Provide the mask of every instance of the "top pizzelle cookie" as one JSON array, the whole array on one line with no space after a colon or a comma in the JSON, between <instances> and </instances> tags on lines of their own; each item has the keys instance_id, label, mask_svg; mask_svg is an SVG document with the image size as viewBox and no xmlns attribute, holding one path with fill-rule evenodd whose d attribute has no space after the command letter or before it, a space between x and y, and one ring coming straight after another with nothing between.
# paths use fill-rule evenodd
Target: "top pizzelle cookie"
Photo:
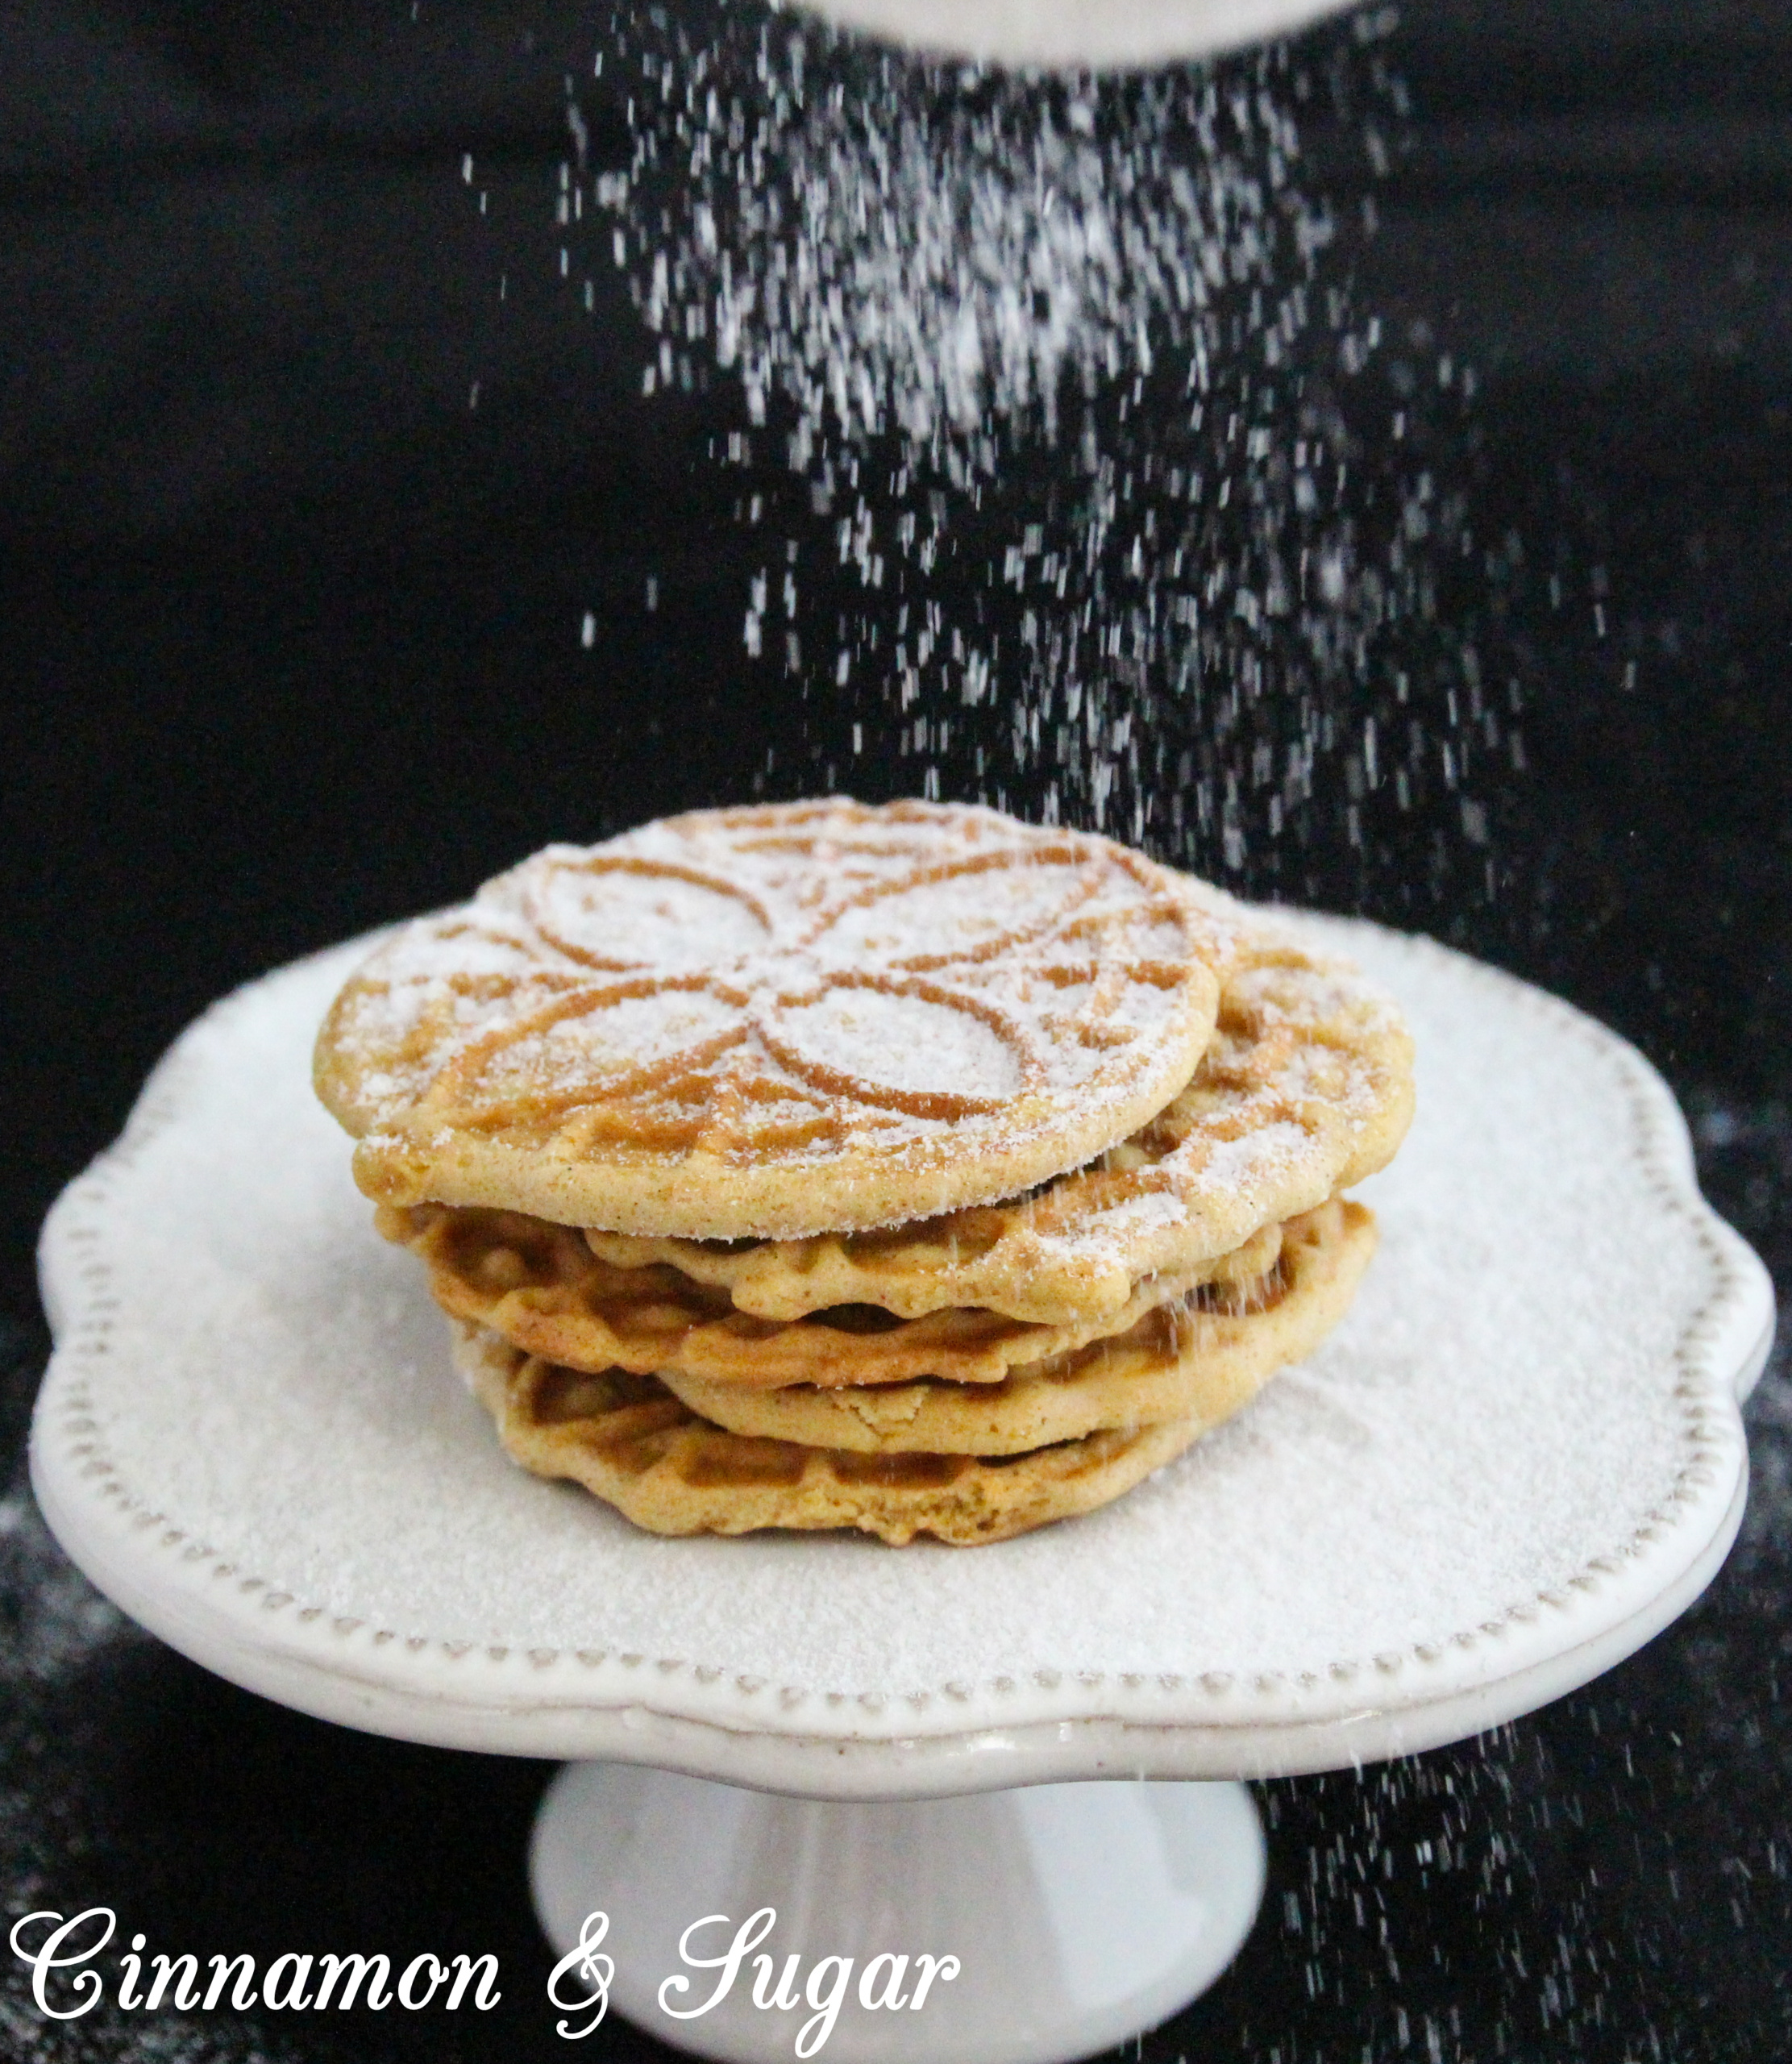
<instances>
[{"instance_id":1,"label":"top pizzelle cookie","mask_svg":"<svg viewBox=\"0 0 1792 2064\"><path fill-rule=\"evenodd\" d=\"M884 1226L1012 1195L1103 1153L1164 1105L1190 1077L1209 1039L1238 919L1226 900L1105 838L1026 826L987 809L908 801L875 808L838 801L695 813L653 823L591 849L553 846L484 886L469 905L407 926L376 951L337 998L318 1041L314 1078L322 1101L357 1139L356 1181L381 1202L486 1205L638 1235L768 1238Z\"/></svg>"}]
</instances>

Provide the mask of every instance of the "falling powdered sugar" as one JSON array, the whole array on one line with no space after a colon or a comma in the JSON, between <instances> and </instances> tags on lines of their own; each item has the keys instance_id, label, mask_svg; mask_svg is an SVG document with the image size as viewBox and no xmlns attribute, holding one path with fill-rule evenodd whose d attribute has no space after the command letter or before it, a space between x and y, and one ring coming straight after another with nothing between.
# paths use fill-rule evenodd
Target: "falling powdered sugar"
<instances>
[{"instance_id":1,"label":"falling powdered sugar","mask_svg":"<svg viewBox=\"0 0 1792 2064\"><path fill-rule=\"evenodd\" d=\"M709 450L754 556L741 639L767 698L800 697L759 786L791 793L866 782L983 797L1047 822L1091 823L1249 889L1310 900L1322 861L1381 870L1399 907L1456 888L1491 894L1490 780L1523 766L1516 670L1504 664L1500 601L1519 545L1478 551L1468 519L1456 422L1476 384L1421 321L1397 337L1353 287L1407 108L1382 49L1382 14L1289 44L1140 75L1031 74L933 61L736 0L694 22L651 6L616 8L584 81L566 77L570 148L554 197L553 264L595 317L619 279L642 322L642 396L701 392ZM622 139L584 113L591 97L614 107Z\"/></svg>"}]
</instances>

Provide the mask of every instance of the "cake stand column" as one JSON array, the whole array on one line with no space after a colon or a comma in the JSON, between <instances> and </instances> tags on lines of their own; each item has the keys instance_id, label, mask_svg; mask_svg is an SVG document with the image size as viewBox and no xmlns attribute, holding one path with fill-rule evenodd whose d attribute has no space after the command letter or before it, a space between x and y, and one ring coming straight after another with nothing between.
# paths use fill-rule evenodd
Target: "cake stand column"
<instances>
[{"instance_id":1,"label":"cake stand column","mask_svg":"<svg viewBox=\"0 0 1792 2064\"><path fill-rule=\"evenodd\" d=\"M1247 1937L1262 1896L1266 1855L1250 1794L1239 1783L1079 1782L889 1804L811 1800L751 1791L640 1766L582 1762L564 1766L547 1791L534 1829L530 1866L536 1910L558 1953L572 1951L593 1912L609 1917L601 1951L614 1960L611 2006L663 2041L704 2056L748 2064L820 2054L846 2064L1065 2064L1157 2024L1215 1982ZM576 1964L565 1980L569 2000L581 1990Z\"/></svg>"}]
</instances>

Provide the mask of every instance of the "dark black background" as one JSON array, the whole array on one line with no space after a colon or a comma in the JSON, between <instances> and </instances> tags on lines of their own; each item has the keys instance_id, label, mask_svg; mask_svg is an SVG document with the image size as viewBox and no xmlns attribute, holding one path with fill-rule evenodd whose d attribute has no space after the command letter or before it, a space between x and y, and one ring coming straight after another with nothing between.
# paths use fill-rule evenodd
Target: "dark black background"
<instances>
[{"instance_id":1,"label":"dark black background","mask_svg":"<svg viewBox=\"0 0 1792 2064\"><path fill-rule=\"evenodd\" d=\"M262 969L385 918L449 899L549 837L592 837L666 808L743 795L792 713L736 658L744 547L713 509L696 415L639 405L627 306L593 326L522 266L562 144L560 74L594 43L595 12L465 4L45 4L0 19L0 1105L6 1139L0 1288L15 1453L45 1346L30 1271L35 1228L55 1190L114 1134L155 1054L213 995ZM1708 1190L1787 1280L1792 1267L1792 19L1775 4L1415 4L1392 46L1418 110L1359 286L1396 329L1421 321L1482 375L1468 481L1480 530L1526 541L1511 637L1528 671L1529 771L1502 801L1498 893L1461 893L1420 920L1593 1009L1663 1066L1694 1117ZM1682 1627L1585 1693L1489 1740L1366 1775L1266 1787L1275 1871L1264 1919L1234 1974L1145 2049L1150 2057L1777 2059L1792 2054L1786 1972L1792 1729L1782 1716L1792 1408L1777 1369L1753 1410L1757 1497L1737 1559ZM161 1947L497 1949L508 1998L489 2022L349 2019L335 2034L214 2017L175 2030L183 2054L529 2057L551 2051L519 1858L539 1768L405 1749L306 1722L211 1680L99 1612L15 1497L1 1534L8 1704L0 1723L0 1863L13 1908L103 1899ZM36 2030L10 1970L0 1996L0 2055L148 2055L123 2024ZM480 219L458 173L464 151L489 169L493 214Z\"/></svg>"}]
</instances>

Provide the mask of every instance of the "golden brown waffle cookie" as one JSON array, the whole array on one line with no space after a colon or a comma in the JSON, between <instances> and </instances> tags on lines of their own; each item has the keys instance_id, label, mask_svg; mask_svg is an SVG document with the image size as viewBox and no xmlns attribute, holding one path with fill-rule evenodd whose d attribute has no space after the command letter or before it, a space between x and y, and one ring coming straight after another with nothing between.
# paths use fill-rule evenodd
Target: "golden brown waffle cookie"
<instances>
[{"instance_id":1,"label":"golden brown waffle cookie","mask_svg":"<svg viewBox=\"0 0 1792 2064\"><path fill-rule=\"evenodd\" d=\"M1189 1304L1159 1306L1125 1333L1027 1367L993 1386L924 1381L873 1389L821 1390L806 1386L765 1392L666 1371L661 1381L697 1414L733 1432L865 1453L1017 1454L1107 1429L1184 1421L1209 1430L1246 1404L1275 1371L1312 1353L1346 1313L1377 1244L1374 1217L1365 1207L1335 1200L1284 1227L1280 1260L1267 1276L1223 1296L1204 1291Z\"/></svg>"},{"instance_id":2,"label":"golden brown waffle cookie","mask_svg":"<svg viewBox=\"0 0 1792 2064\"><path fill-rule=\"evenodd\" d=\"M1312 953L1271 919L1254 923L1224 978L1216 1033L1192 1079L1175 1100L1119 1147L1027 1200L963 1211L891 1230L746 1245L588 1234L594 1252L622 1267L665 1263L729 1295L738 1310L784 1321L826 1307L863 1302L912 1319L946 1308L982 1308L1044 1325L1116 1321L1143 1276L1187 1277L1212 1258L1237 1248L1257 1226L1301 1213L1387 1164L1404 1136L1412 1111L1412 1042L1395 1006L1348 963Z\"/></svg>"},{"instance_id":3,"label":"golden brown waffle cookie","mask_svg":"<svg viewBox=\"0 0 1792 2064\"><path fill-rule=\"evenodd\" d=\"M871 1305L831 1309L788 1324L735 1311L724 1291L697 1284L664 1263L621 1269L597 1258L578 1231L516 1213L427 1205L402 1210L382 1205L376 1217L381 1234L417 1253L428 1267L432 1292L446 1313L499 1334L529 1353L592 1372L616 1366L638 1373L681 1372L734 1385L766 1390L796 1384L825 1387L898 1384L925 1375L972 1384L998 1384L1014 1368L1079 1347L1098 1334L1124 1330L1158 1304L1189 1294L1203 1281L1249 1282L1274 1266L1281 1235L1273 1226L1186 1278L1152 1278L1137 1286L1117 1318L1048 1327L978 1309L942 1310L907 1322Z\"/></svg>"},{"instance_id":4,"label":"golden brown waffle cookie","mask_svg":"<svg viewBox=\"0 0 1792 2064\"><path fill-rule=\"evenodd\" d=\"M345 987L319 1035L314 1076L323 1102L356 1138L355 1179L376 1201L487 1205L642 1234L780 1238L884 1225L1014 1193L1087 1160L1134 1130L1186 1082L1208 1041L1238 918L1228 900L1100 837L1028 827L985 809L905 801L877 809L839 801L693 814L651 824L594 848L551 847L484 886L470 905L403 928Z\"/></svg>"},{"instance_id":5,"label":"golden brown waffle cookie","mask_svg":"<svg viewBox=\"0 0 1792 2064\"><path fill-rule=\"evenodd\" d=\"M900 1546L925 1533L957 1546L993 1542L1112 1501L1191 1443L1200 1425L1170 1423L1127 1432L1105 1432L1007 1459L979 1459L964 1455L863 1454L730 1434L696 1416L652 1376L574 1371L525 1354L494 1334L457 1323L455 1359L513 1459L534 1474L574 1479L644 1529L663 1534L738 1533L769 1527L808 1530L854 1528Z\"/></svg>"}]
</instances>

